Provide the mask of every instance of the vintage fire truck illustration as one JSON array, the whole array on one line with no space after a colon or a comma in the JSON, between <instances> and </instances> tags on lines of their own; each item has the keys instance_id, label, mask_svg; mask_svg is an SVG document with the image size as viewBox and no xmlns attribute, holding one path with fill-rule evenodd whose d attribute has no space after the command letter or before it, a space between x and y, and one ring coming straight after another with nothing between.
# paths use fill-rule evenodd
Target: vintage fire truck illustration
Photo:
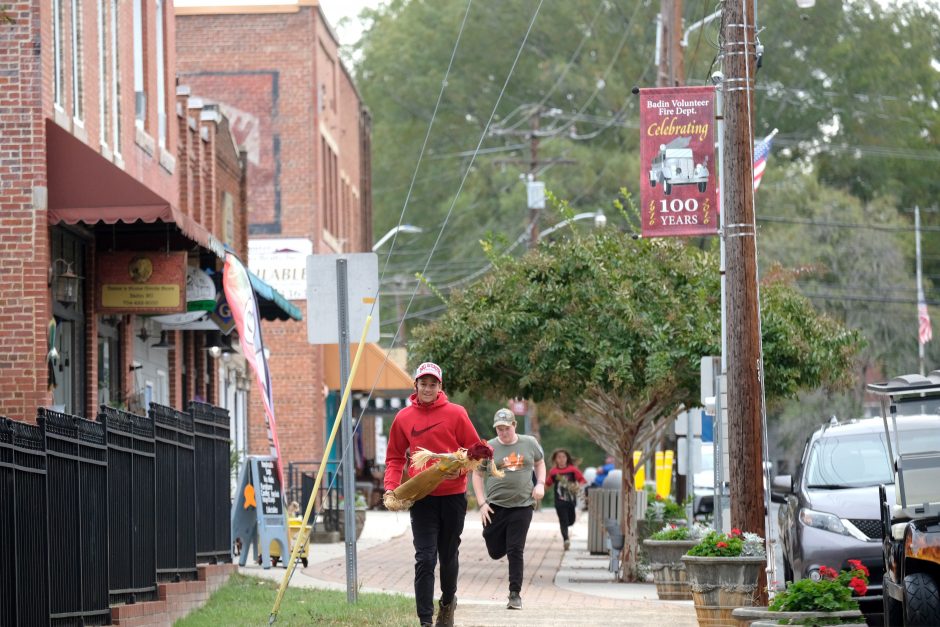
<instances>
[{"instance_id":1,"label":"vintage fire truck illustration","mask_svg":"<svg viewBox=\"0 0 940 627\"><path fill-rule=\"evenodd\" d=\"M660 181L663 186L663 191L666 196L671 194L673 186L680 185L697 185L699 192L705 192L709 175L708 169L704 163L695 164L693 152L689 145L692 137L677 137L667 144L661 145L659 153L652 160L649 173L650 186L655 187Z\"/></svg>"}]
</instances>

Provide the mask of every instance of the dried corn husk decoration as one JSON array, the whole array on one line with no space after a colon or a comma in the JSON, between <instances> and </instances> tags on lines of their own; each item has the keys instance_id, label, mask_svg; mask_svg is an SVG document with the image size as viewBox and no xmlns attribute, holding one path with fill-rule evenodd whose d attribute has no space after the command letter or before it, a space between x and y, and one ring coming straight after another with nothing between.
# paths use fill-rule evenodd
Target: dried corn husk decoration
<instances>
[{"instance_id":1,"label":"dried corn husk decoration","mask_svg":"<svg viewBox=\"0 0 940 627\"><path fill-rule=\"evenodd\" d=\"M504 476L503 471L497 469L492 458L494 450L483 440L467 449L462 448L453 453L435 453L419 447L412 457L411 465L413 469L420 468L433 461L437 461L403 483L391 493L386 493L383 500L386 509L393 511L407 510L417 501L428 495L455 472L465 473L478 469L485 461L489 461L490 473L498 477Z\"/></svg>"}]
</instances>

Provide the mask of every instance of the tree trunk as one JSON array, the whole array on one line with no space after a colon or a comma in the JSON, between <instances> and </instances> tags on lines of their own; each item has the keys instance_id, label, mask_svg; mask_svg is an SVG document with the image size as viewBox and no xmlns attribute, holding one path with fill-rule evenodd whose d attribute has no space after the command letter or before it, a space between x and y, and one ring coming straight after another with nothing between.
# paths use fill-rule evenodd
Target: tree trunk
<instances>
[{"instance_id":1,"label":"tree trunk","mask_svg":"<svg viewBox=\"0 0 940 627\"><path fill-rule=\"evenodd\" d=\"M636 519L635 470L633 466L632 446L625 451L620 451L623 457L621 466L622 470L621 497L621 530L624 536L624 542L620 557L621 561L618 580L622 582L636 582L638 546L636 530Z\"/></svg>"}]
</instances>

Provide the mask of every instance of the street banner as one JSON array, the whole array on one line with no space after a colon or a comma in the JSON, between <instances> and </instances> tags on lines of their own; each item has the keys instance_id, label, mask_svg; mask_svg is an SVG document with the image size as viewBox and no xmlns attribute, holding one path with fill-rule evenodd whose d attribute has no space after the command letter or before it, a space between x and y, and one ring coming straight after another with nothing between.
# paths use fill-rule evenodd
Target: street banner
<instances>
[{"instance_id":1,"label":"street banner","mask_svg":"<svg viewBox=\"0 0 940 627\"><path fill-rule=\"evenodd\" d=\"M714 108L714 86L650 88L640 90L640 127L641 217L643 237L699 236L716 234L718 229L718 175L715 155Z\"/></svg>"},{"instance_id":2,"label":"street banner","mask_svg":"<svg viewBox=\"0 0 940 627\"><path fill-rule=\"evenodd\" d=\"M282 487L284 484L283 467L276 427L270 374L264 351L259 310L247 271L239 258L231 253L226 253L223 274L223 286L226 298L239 335L242 352L254 372L262 394L265 416L265 422L271 455L276 459L278 472Z\"/></svg>"}]
</instances>

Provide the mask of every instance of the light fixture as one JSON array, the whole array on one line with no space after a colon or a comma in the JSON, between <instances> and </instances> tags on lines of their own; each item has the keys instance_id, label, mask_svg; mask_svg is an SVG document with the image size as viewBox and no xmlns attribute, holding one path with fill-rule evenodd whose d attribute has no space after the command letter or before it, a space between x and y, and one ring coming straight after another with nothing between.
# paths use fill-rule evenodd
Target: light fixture
<instances>
[{"instance_id":1,"label":"light fixture","mask_svg":"<svg viewBox=\"0 0 940 627\"><path fill-rule=\"evenodd\" d=\"M50 278L50 285L52 286L54 299L64 304L73 304L78 302L82 277L74 273L72 266L72 262L62 258L57 258L53 262L49 270Z\"/></svg>"},{"instance_id":2,"label":"light fixture","mask_svg":"<svg viewBox=\"0 0 940 627\"><path fill-rule=\"evenodd\" d=\"M607 223L607 218L602 209L598 209L593 218L594 222L594 227L600 229L604 228Z\"/></svg>"},{"instance_id":3,"label":"light fixture","mask_svg":"<svg viewBox=\"0 0 940 627\"><path fill-rule=\"evenodd\" d=\"M173 343L167 341L167 331L160 331L160 340L157 344L151 345L151 348L164 349L169 349L174 347Z\"/></svg>"},{"instance_id":4,"label":"light fixture","mask_svg":"<svg viewBox=\"0 0 940 627\"><path fill-rule=\"evenodd\" d=\"M812 8L815 4L815 0L796 0L796 3L799 8Z\"/></svg>"},{"instance_id":5,"label":"light fixture","mask_svg":"<svg viewBox=\"0 0 940 627\"><path fill-rule=\"evenodd\" d=\"M388 240L397 233L401 232L404 233L422 233L424 228L408 224L401 224L392 228L386 233L373 245L372 250L374 252L378 250Z\"/></svg>"},{"instance_id":6,"label":"light fixture","mask_svg":"<svg viewBox=\"0 0 940 627\"><path fill-rule=\"evenodd\" d=\"M142 324L141 328L137 335L137 336L142 342L146 342L150 339L151 335L147 329L145 325Z\"/></svg>"}]
</instances>

